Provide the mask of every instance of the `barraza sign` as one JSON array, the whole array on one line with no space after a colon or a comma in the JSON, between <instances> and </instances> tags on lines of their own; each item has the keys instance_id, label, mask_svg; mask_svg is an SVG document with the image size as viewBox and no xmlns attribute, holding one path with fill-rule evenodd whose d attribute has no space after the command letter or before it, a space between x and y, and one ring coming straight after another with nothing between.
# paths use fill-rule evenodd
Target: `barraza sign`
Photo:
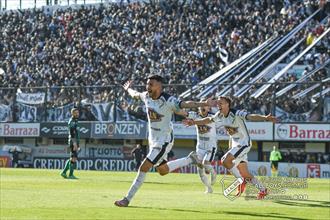
<instances>
[{"instance_id":1,"label":"barraza sign","mask_svg":"<svg viewBox=\"0 0 330 220\"><path fill-rule=\"evenodd\" d=\"M275 140L291 140L312 141L330 141L330 128L329 124L275 124Z\"/></svg>"}]
</instances>

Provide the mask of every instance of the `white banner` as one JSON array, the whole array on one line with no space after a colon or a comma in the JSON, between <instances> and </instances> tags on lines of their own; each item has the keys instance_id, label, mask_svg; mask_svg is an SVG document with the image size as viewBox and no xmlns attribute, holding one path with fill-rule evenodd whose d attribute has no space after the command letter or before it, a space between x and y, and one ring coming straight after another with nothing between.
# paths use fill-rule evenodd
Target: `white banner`
<instances>
[{"instance_id":1,"label":"white banner","mask_svg":"<svg viewBox=\"0 0 330 220\"><path fill-rule=\"evenodd\" d=\"M16 101L21 103L30 104L41 104L45 102L45 94L44 92L34 93L18 93L20 92L16 93Z\"/></svg>"},{"instance_id":2,"label":"white banner","mask_svg":"<svg viewBox=\"0 0 330 220\"><path fill-rule=\"evenodd\" d=\"M313 124L307 123L309 124L275 124L275 140L289 140L310 141L330 141L330 125L328 124Z\"/></svg>"},{"instance_id":3,"label":"white banner","mask_svg":"<svg viewBox=\"0 0 330 220\"><path fill-rule=\"evenodd\" d=\"M272 123L266 122L248 122L246 123L251 139L254 140L273 140L273 127ZM174 130L174 134L176 138L191 139L196 139L196 130L195 126L186 127L185 125L177 123L176 122L173 126ZM217 136L219 140L228 140L228 135L226 134L226 130L222 127L218 127L217 130Z\"/></svg>"},{"instance_id":4,"label":"white banner","mask_svg":"<svg viewBox=\"0 0 330 220\"><path fill-rule=\"evenodd\" d=\"M279 121L285 122L300 121L305 121L303 122L309 121L314 118L311 118L312 114L312 110L311 110L308 112L297 114L289 113L278 107L276 107L275 114Z\"/></svg>"},{"instance_id":5,"label":"white banner","mask_svg":"<svg viewBox=\"0 0 330 220\"><path fill-rule=\"evenodd\" d=\"M16 104L16 105L18 108L18 112L16 113L18 117L18 122L31 122L36 121L37 113L37 107L32 106L19 103Z\"/></svg>"},{"instance_id":6,"label":"white banner","mask_svg":"<svg viewBox=\"0 0 330 220\"><path fill-rule=\"evenodd\" d=\"M2 104L0 104L0 122L6 122L11 120L12 116L12 112L10 106Z\"/></svg>"},{"instance_id":7,"label":"white banner","mask_svg":"<svg viewBox=\"0 0 330 220\"><path fill-rule=\"evenodd\" d=\"M94 116L95 116L98 121L114 121L114 117L113 119L114 113L114 107L113 103L93 103L92 106L92 112Z\"/></svg>"},{"instance_id":8,"label":"white banner","mask_svg":"<svg viewBox=\"0 0 330 220\"><path fill-rule=\"evenodd\" d=\"M38 123L0 123L0 136L5 137L39 137L40 124Z\"/></svg>"},{"instance_id":9,"label":"white banner","mask_svg":"<svg viewBox=\"0 0 330 220\"><path fill-rule=\"evenodd\" d=\"M47 120L50 121L68 121L70 119L71 115L70 110L74 107L74 103L69 103L69 104L59 107L52 108L47 110L48 111Z\"/></svg>"}]
</instances>

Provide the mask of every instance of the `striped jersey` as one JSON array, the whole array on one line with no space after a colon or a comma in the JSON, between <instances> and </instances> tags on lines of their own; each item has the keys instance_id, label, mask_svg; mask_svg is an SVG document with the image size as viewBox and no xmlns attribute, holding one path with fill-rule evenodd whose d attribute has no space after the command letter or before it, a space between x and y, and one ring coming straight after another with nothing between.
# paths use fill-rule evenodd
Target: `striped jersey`
<instances>
[{"instance_id":1,"label":"striped jersey","mask_svg":"<svg viewBox=\"0 0 330 220\"><path fill-rule=\"evenodd\" d=\"M217 147L216 125L216 124L217 123L213 122L212 123L205 125L195 125L196 129L197 137L197 141L196 150L200 149L207 150L212 150L212 148ZM206 118L195 112L189 112L187 117L195 120L196 119L201 119ZM211 117L214 115L209 113L206 117Z\"/></svg>"},{"instance_id":2,"label":"striped jersey","mask_svg":"<svg viewBox=\"0 0 330 220\"><path fill-rule=\"evenodd\" d=\"M149 138L149 146L153 146L158 143L162 145L165 141L169 143L173 141L173 132L172 117L174 112L179 110L181 101L175 97L170 95L166 93L162 93L158 99L154 100L150 97L147 92L143 92L145 93L140 93L141 100L145 103L148 121Z\"/></svg>"},{"instance_id":3,"label":"striped jersey","mask_svg":"<svg viewBox=\"0 0 330 220\"><path fill-rule=\"evenodd\" d=\"M227 131L229 130L233 132L234 133L230 136L233 146L238 146L236 145L245 146L252 146L251 140L249 134L246 124L246 118L249 113L243 110L240 110L230 109L228 116L226 118L222 113L218 112L212 117L212 121L219 123L218 125L223 126Z\"/></svg>"}]
</instances>

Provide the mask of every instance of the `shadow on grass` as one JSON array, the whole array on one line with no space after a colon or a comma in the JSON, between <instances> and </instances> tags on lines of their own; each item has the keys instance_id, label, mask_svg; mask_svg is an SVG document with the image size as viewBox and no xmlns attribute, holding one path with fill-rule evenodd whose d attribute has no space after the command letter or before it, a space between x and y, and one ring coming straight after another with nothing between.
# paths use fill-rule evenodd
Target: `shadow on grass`
<instances>
[{"instance_id":1,"label":"shadow on grass","mask_svg":"<svg viewBox=\"0 0 330 220\"><path fill-rule=\"evenodd\" d=\"M326 201L307 200L295 201L289 200L291 201L284 200L280 200L278 201L273 201L273 202L278 204L291 206L306 207L312 207L325 208L329 208L330 206L330 202Z\"/></svg>"},{"instance_id":2,"label":"shadow on grass","mask_svg":"<svg viewBox=\"0 0 330 220\"><path fill-rule=\"evenodd\" d=\"M169 182L160 182L150 181L146 181L142 184L148 184L163 185L186 185L185 183L181 183ZM130 183L131 183L135 180L133 179L131 180L118 180L114 182Z\"/></svg>"},{"instance_id":3,"label":"shadow on grass","mask_svg":"<svg viewBox=\"0 0 330 220\"><path fill-rule=\"evenodd\" d=\"M291 216L284 216L280 214L274 213L266 213L264 214L252 212L239 212L223 211L219 211L213 212L215 211L194 210L185 209L169 208L151 207L133 206L129 206L129 208L143 209L154 210L169 211L173 211L189 213L193 213L210 214L220 214L235 215L236 217L241 216L241 217L245 216L260 217L267 219L279 218L282 219L301 220L306 220L309 218L299 218Z\"/></svg>"}]
</instances>

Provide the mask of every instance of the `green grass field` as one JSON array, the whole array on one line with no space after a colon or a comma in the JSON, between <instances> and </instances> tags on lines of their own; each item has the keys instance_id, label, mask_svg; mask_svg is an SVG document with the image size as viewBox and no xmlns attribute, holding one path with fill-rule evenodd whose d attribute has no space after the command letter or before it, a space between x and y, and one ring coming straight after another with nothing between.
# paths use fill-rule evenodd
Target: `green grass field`
<instances>
[{"instance_id":1,"label":"green grass field","mask_svg":"<svg viewBox=\"0 0 330 220\"><path fill-rule=\"evenodd\" d=\"M330 179L308 179L308 189L296 189L294 193L301 193L309 195L306 201L290 200L248 200L243 196L233 201L228 200L222 194L219 182L214 186L214 194L203 194L204 189L197 174L171 174L162 177L155 173L149 173L144 184L128 208L120 208L113 205L114 200L122 198L126 193L136 173L84 171L76 171L77 180L69 180L61 178L58 170L16 169L1 169L1 175L1 199L0 220L22 219L37 220L64 219L68 220L79 219L163 219L287 219L330 219Z\"/></svg>"}]
</instances>

